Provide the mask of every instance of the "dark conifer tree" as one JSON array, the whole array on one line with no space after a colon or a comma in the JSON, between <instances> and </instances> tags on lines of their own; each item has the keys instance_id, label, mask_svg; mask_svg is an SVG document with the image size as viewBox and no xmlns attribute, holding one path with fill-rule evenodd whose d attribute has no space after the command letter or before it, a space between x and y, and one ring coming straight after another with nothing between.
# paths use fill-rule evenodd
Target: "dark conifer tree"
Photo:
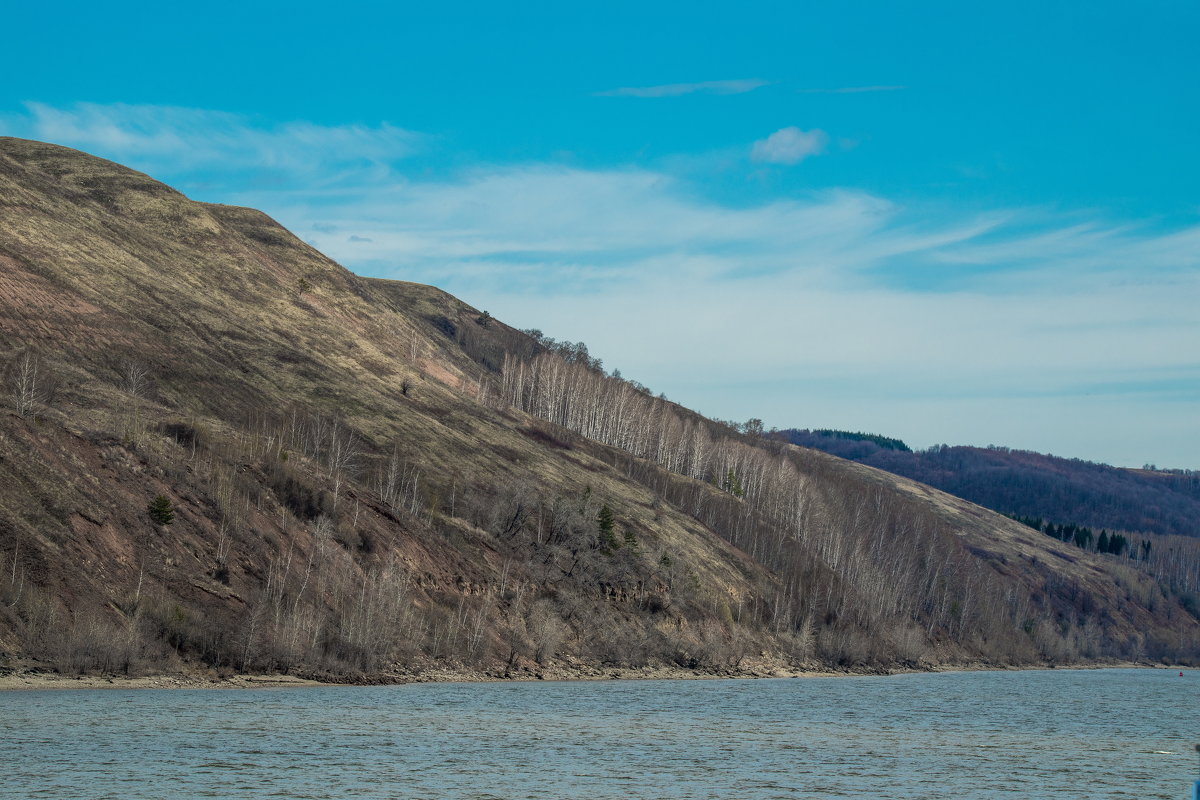
<instances>
[{"instance_id":1,"label":"dark conifer tree","mask_svg":"<svg viewBox=\"0 0 1200 800\"><path fill-rule=\"evenodd\" d=\"M615 534L615 517L612 511L607 505L603 505L598 513L597 520L599 535L599 548L605 552L611 552L621 546Z\"/></svg>"},{"instance_id":2,"label":"dark conifer tree","mask_svg":"<svg viewBox=\"0 0 1200 800\"><path fill-rule=\"evenodd\" d=\"M160 494L154 498L148 506L148 513L150 517L155 523L163 525L169 525L173 523L175 517L175 513L171 501L164 495Z\"/></svg>"}]
</instances>

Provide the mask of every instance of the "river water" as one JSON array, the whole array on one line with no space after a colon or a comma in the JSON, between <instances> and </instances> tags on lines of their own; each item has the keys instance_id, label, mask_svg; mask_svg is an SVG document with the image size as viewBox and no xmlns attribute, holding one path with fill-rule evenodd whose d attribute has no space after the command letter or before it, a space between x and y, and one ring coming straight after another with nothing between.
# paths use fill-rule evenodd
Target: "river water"
<instances>
[{"instance_id":1,"label":"river water","mask_svg":"<svg viewBox=\"0 0 1200 800\"><path fill-rule=\"evenodd\" d=\"M236 798L736 798L1125 798L1189 799L1198 761L1192 745L1200 739L1200 671L1113 670L952 673L819 679L514 683L228 690L69 690L0 692L0 797L112 800L221 797Z\"/></svg>"}]
</instances>

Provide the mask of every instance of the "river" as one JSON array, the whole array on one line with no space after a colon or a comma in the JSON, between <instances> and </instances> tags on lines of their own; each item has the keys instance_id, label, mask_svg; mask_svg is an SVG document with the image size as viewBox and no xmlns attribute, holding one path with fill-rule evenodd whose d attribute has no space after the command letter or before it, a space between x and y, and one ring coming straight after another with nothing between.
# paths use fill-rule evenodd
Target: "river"
<instances>
[{"instance_id":1,"label":"river","mask_svg":"<svg viewBox=\"0 0 1200 800\"><path fill-rule=\"evenodd\" d=\"M506 683L226 690L66 690L0 692L0 798L127 800L174 798L589 798L968 798L1189 799L1198 761L1192 745L1200 739L1200 671L1108 669L981 672L808 679Z\"/></svg>"}]
</instances>

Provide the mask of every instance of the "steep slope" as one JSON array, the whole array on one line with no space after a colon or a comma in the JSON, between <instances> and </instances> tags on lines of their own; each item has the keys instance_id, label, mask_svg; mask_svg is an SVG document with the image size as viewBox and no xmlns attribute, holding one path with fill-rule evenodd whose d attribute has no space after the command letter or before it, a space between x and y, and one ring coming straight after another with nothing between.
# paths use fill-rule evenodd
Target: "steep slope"
<instances>
[{"instance_id":1,"label":"steep slope","mask_svg":"<svg viewBox=\"0 0 1200 800\"><path fill-rule=\"evenodd\" d=\"M545 351L538 342L429 286L357 278L257 211L195 202L135 171L58 146L0 138L0 347L7 407L0 419L0 660L34 659L64 670L160 669L179 660L232 669L291 669L357 676L447 663L500 671L664 663L713 669L760 663L928 664L981 659L1015 663L1105 657L1193 657L1197 621L1147 577L1124 565L1060 548L1013 522L926 488L817 453L755 441ZM576 412L590 388L624 398L620 407L596 404L588 424ZM147 505L161 494L175 511L170 525L150 518ZM705 458L675 459L685 432ZM633 432L609 435L598 424L603 416Z\"/></svg>"},{"instance_id":2,"label":"steep slope","mask_svg":"<svg viewBox=\"0 0 1200 800\"><path fill-rule=\"evenodd\" d=\"M408 316L379 288L357 279L255 211L194 203L133 171L56 147L7 139L3 151L3 303L0 326L6 351L35 354L46 383L57 382L54 400L39 397L37 413L6 418L3 547L18 614L4 640L14 650L58 638L61 627L95 628L94 640L112 638L103 615L143 613L147 593L159 607L152 628L181 627L174 644L229 662L237 649L286 663L294 658L275 642L240 644L222 640L236 618L272 602L273 626L314 639L337 635L351 622L279 622L281 612L303 617L305 601L326 607L348 601L374 573L390 577L378 591L410 595L416 616L401 634L441 655L464 645L424 640L462 637L466 622L433 618L468 611L488 623L470 648L494 650L493 621L512 629L537 601L528 569L510 579L524 594L495 610L493 599L461 605L510 569L484 533L459 517L468 509L479 521L496 511L495 492L510 487L565 504L553 522L586 539L602 502L634 522L649 493L568 446L548 447L528 425L476 402L482 371L444 331L473 324L470 309L435 291L413 292L437 315ZM659 551L669 551L717 593L747 594L771 577L692 521L667 511L628 570L610 577L612 559L583 553L588 580L627 597L631 580L650 595ZM158 492L172 497L180 516L169 529L149 524L145 504ZM353 502L370 479L393 482L369 502ZM344 642L320 648L378 668ZM307 578L329 580L323 569L345 585L308 587ZM129 636L146 638L141 622ZM644 633L632 622L626 636Z\"/></svg>"}]
</instances>

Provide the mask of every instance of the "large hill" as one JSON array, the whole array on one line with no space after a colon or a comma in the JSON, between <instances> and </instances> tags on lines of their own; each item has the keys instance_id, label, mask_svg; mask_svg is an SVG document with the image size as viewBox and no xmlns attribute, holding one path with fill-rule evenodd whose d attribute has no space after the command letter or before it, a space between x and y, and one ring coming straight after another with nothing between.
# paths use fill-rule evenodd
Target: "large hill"
<instances>
[{"instance_id":1,"label":"large hill","mask_svg":"<svg viewBox=\"0 0 1200 800\"><path fill-rule=\"evenodd\" d=\"M582 354L552 348L429 286L358 278L255 210L198 203L135 171L64 147L0 138L0 361L5 365L0 433L0 663L45 665L60 670L164 670L186 663L224 670L288 670L343 677L384 676L440 665L501 673L663 665L712 670L821 665L854 667L1066 663L1109 658L1200 659L1200 626L1194 613L1195 563L1180 555L1181 577L1158 574L1134 558L1084 552L928 486L818 452L740 434L601 372Z\"/></svg>"},{"instance_id":2,"label":"large hill","mask_svg":"<svg viewBox=\"0 0 1200 800\"><path fill-rule=\"evenodd\" d=\"M913 479L1005 514L1132 533L1200 537L1200 473L1193 471L1160 471L1153 468L1131 469L1001 447L940 446L914 452L897 439L838 431L817 431L788 429L775 434L786 442L822 451Z\"/></svg>"}]
</instances>

